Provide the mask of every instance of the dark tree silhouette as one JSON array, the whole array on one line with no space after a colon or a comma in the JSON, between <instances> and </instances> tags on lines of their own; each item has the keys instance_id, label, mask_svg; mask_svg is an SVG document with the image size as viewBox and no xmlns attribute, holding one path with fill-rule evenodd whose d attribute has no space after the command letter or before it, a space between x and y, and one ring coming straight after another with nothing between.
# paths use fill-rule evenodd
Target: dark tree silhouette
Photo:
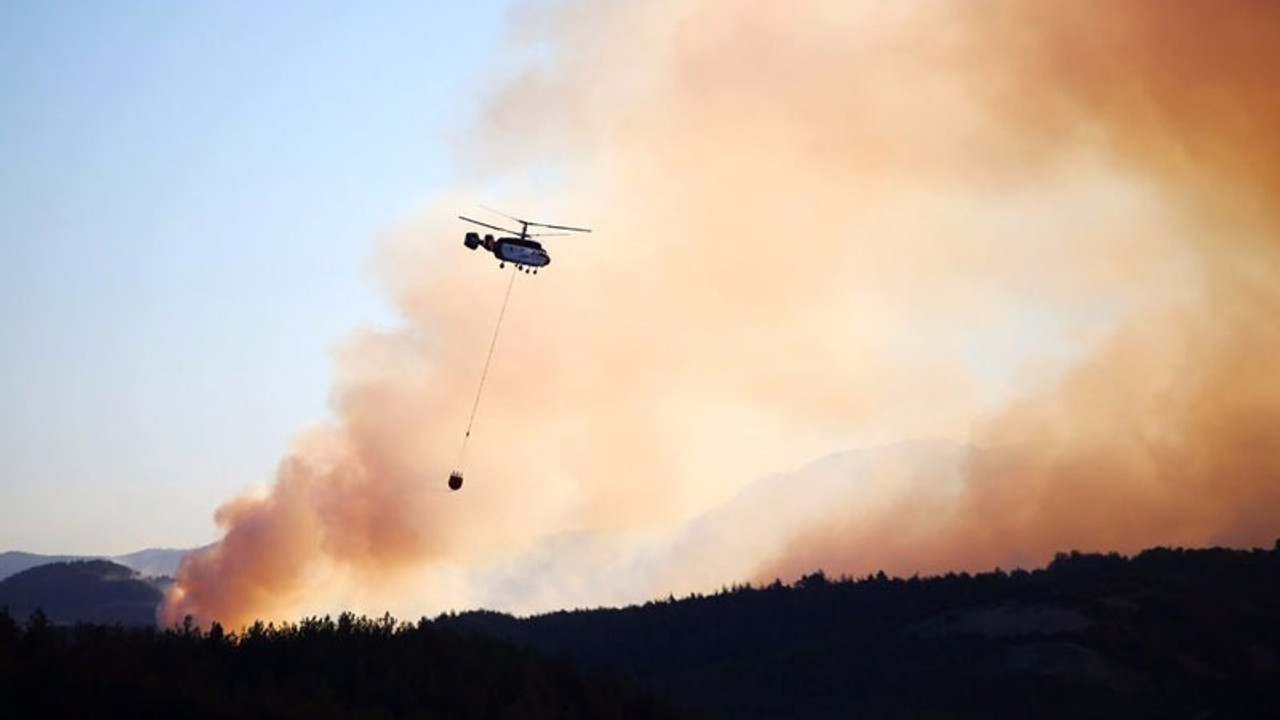
<instances>
[{"instance_id":1,"label":"dark tree silhouette","mask_svg":"<svg viewBox=\"0 0 1280 720\"><path fill-rule=\"evenodd\" d=\"M609 668L643 685L665 690L685 706L729 718L985 718L1280 717L1280 551L1156 548L1131 558L1115 554L1060 553L1046 568L896 579L881 572L859 579L833 579L818 569L789 586L777 581L761 588L734 586L711 596L695 595L624 608L552 613L521 619L486 611L439 617L437 624L500 637L593 668Z\"/></svg>"},{"instance_id":2,"label":"dark tree silhouette","mask_svg":"<svg viewBox=\"0 0 1280 720\"><path fill-rule=\"evenodd\" d=\"M217 626L203 633L189 623L167 630L96 625L56 626L39 610L21 627L6 611L0 612L0 718L163 717L212 718L559 718L689 718L655 693L641 690L605 672L583 673L565 660L554 661L495 638L467 637L424 620L414 625L398 623L389 615L374 620L345 613L337 618L308 618L296 624L254 624L238 637Z\"/></svg>"}]
</instances>

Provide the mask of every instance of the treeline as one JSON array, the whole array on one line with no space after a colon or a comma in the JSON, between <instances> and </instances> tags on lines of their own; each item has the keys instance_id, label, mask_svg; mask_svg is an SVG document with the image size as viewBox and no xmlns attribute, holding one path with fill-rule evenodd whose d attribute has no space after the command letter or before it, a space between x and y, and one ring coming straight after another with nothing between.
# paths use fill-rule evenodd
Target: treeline
<instances>
[{"instance_id":1,"label":"treeline","mask_svg":"<svg viewBox=\"0 0 1280 720\"><path fill-rule=\"evenodd\" d=\"M424 619L415 624L345 614L277 625L256 623L237 636L214 624L206 633L190 625L164 630L83 624L58 627L40 610L20 624L6 610L0 611L0 718L262 718L353 719L430 718L434 720L516 718L686 718L655 692L643 692L608 672L582 672L566 660L551 660L498 639L465 636Z\"/></svg>"},{"instance_id":2,"label":"treeline","mask_svg":"<svg viewBox=\"0 0 1280 720\"><path fill-rule=\"evenodd\" d=\"M462 613L437 619L442 625L503 638L550 655L570 658L584 667L614 669L641 684L661 688L686 706L728 718L986 718L990 717L1101 718L1280 717L1280 550L1252 550L1155 548L1129 558L1118 554L1061 553L1044 569L901 578L878 573L859 578L829 578L819 570L792 584L746 585L624 608L558 612L522 619L491 612Z\"/></svg>"},{"instance_id":3,"label":"treeline","mask_svg":"<svg viewBox=\"0 0 1280 720\"><path fill-rule=\"evenodd\" d=\"M1041 569L902 578L883 574L832 578L817 570L792 584L745 585L623 608L556 612L524 619L487 611L450 614L409 623L344 614L276 625L257 623L238 634L190 626L166 629L55 623L42 611L22 620L0 610L0 718L124 717L251 718L677 718L693 712L726 719L817 718L1280 718L1280 543L1272 550L1155 548L1134 556L1065 552Z\"/></svg>"}]
</instances>

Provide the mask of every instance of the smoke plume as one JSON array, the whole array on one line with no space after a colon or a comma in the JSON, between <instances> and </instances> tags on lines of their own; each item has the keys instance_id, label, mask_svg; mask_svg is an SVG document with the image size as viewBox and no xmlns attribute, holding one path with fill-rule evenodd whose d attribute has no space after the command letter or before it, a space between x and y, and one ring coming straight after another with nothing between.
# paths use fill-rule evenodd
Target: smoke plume
<instances>
[{"instance_id":1,"label":"smoke plume","mask_svg":"<svg viewBox=\"0 0 1280 720\"><path fill-rule=\"evenodd\" d=\"M1267 128L1280 119L1280 105L1270 87L1267 70L1280 56L1269 35L1280 27L1280 9L1265 3L1189 3L1093 2L1062 4L979 2L956 7L961 69L1008 145L1043 168L1088 152L1099 153L1115 171L1134 177L1157 192L1166 224L1138 230L1170 239L1165 254L1180 257L1179 293L1146 293L1110 334L1057 381L1037 386L980 425L957 488L925 492L853 529L836 516L801 533L761 577L822 565L856 573L882 565L902 571L1040 563L1065 548L1132 551L1149 544L1268 544L1280 527L1280 459L1273 449L1280 440L1280 382L1270 365L1280 348L1280 242L1280 145ZM1093 260L1104 263L1131 250L1129 238L1117 238ZM1063 207L1062 220L1069 222L1075 209Z\"/></svg>"},{"instance_id":2,"label":"smoke plume","mask_svg":"<svg viewBox=\"0 0 1280 720\"><path fill-rule=\"evenodd\" d=\"M906 2L652 1L540 5L517 16L515 37L541 51L502 81L461 151L476 185L436 201L385 240L385 277L405 321L401 329L359 334L341 352L332 425L303 434L266 493L233 500L217 512L225 539L186 562L163 616L236 624L330 607L402 605L416 612L485 601L520 608L581 604L583 577L624 590L628 599L802 572L924 571L1037 563L1066 548L1131 550L1148 544L1270 543L1280 520L1280 381L1269 358L1279 357L1280 104L1270 86L1280 8L1250 0L1149 3L1142 0ZM507 276L462 246L457 212L469 213L482 183L507 183L499 206L532 219L593 226L593 236L547 239L554 263L539 276L518 278L465 462L467 486L445 493ZM747 483L838 449L930 437L958 449L951 463L894 461L859 474L860 485L801 508L786 496L816 492L801 472L759 511L732 514Z\"/></svg>"}]
</instances>

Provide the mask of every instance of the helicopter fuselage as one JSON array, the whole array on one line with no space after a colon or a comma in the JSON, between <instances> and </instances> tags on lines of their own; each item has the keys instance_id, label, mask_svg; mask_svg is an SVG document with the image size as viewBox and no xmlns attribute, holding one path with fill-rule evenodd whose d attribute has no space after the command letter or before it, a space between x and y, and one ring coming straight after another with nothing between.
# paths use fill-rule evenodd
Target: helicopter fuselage
<instances>
[{"instance_id":1,"label":"helicopter fuselage","mask_svg":"<svg viewBox=\"0 0 1280 720\"><path fill-rule=\"evenodd\" d=\"M538 242L530 240L515 238L500 238L494 242L492 251L495 256L504 261L527 266L538 267L547 266L550 262L549 255Z\"/></svg>"},{"instance_id":2,"label":"helicopter fuselage","mask_svg":"<svg viewBox=\"0 0 1280 720\"><path fill-rule=\"evenodd\" d=\"M496 239L491 235L485 235L482 240L477 233L467 233L464 243L470 250L482 247L490 252L501 261L531 267L543 267L550 263L549 255L539 242L527 238L511 237L501 237Z\"/></svg>"}]
</instances>

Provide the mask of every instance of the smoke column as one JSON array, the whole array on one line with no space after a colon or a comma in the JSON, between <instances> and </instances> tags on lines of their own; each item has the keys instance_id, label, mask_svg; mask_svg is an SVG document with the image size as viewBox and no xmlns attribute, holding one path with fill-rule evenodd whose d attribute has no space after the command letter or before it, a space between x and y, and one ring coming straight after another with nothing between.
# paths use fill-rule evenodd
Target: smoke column
<instances>
[{"instance_id":1,"label":"smoke column","mask_svg":"<svg viewBox=\"0 0 1280 720\"><path fill-rule=\"evenodd\" d=\"M1280 379L1272 369L1280 347L1280 211L1280 144L1267 129L1280 119L1280 108L1267 71L1280 57L1271 35L1280 28L1280 8L1266 3L1192 1L1162 4L1095 2L1063 4L984 2L956 5L953 19L963 30L958 50L968 83L1016 154L1045 169L1092 150L1157 191L1170 226L1144 229L1175 240L1165 252L1182 257L1181 293L1142 295L1142 304L1059 381L1038 386L983 423L956 487L923 490L854 528L837 514L822 526L806 529L761 577L823 565L857 573L880 565L904 571L1042 563L1057 549L1136 550L1149 544L1269 545L1280 529ZM1096 259L1105 263L1131 250L1131 238L1119 238Z\"/></svg>"},{"instance_id":2,"label":"smoke column","mask_svg":"<svg viewBox=\"0 0 1280 720\"><path fill-rule=\"evenodd\" d=\"M217 511L224 540L186 561L161 617L240 624L337 606L380 609L396 598L419 612L493 599L494 586L572 607L576 576L624 587L634 601L684 588L811 572L927 571L1042 562L1064 548L1132 550L1150 544L1271 543L1280 520L1280 381L1269 358L1280 357L1277 191L1280 187L1280 103L1269 88L1280 10L1260 1L1103 2L654 2L540 4L514 18L515 37L541 49L540 60L504 79L461 149L473 178L512 183L506 209L536 220L593 226L593 236L548 242L555 260L545 273L516 284L472 444L465 491L442 493L506 276L461 246L462 226L446 220L476 201L474 187L437 200L384 241L385 277L405 321L400 329L357 334L340 353L332 424L303 433L266 492L233 500ZM882 473L790 526L766 515L739 516L695 554L651 551L729 504L747 483L835 449L924 436L964 449L946 473L930 462Z\"/></svg>"}]
</instances>

